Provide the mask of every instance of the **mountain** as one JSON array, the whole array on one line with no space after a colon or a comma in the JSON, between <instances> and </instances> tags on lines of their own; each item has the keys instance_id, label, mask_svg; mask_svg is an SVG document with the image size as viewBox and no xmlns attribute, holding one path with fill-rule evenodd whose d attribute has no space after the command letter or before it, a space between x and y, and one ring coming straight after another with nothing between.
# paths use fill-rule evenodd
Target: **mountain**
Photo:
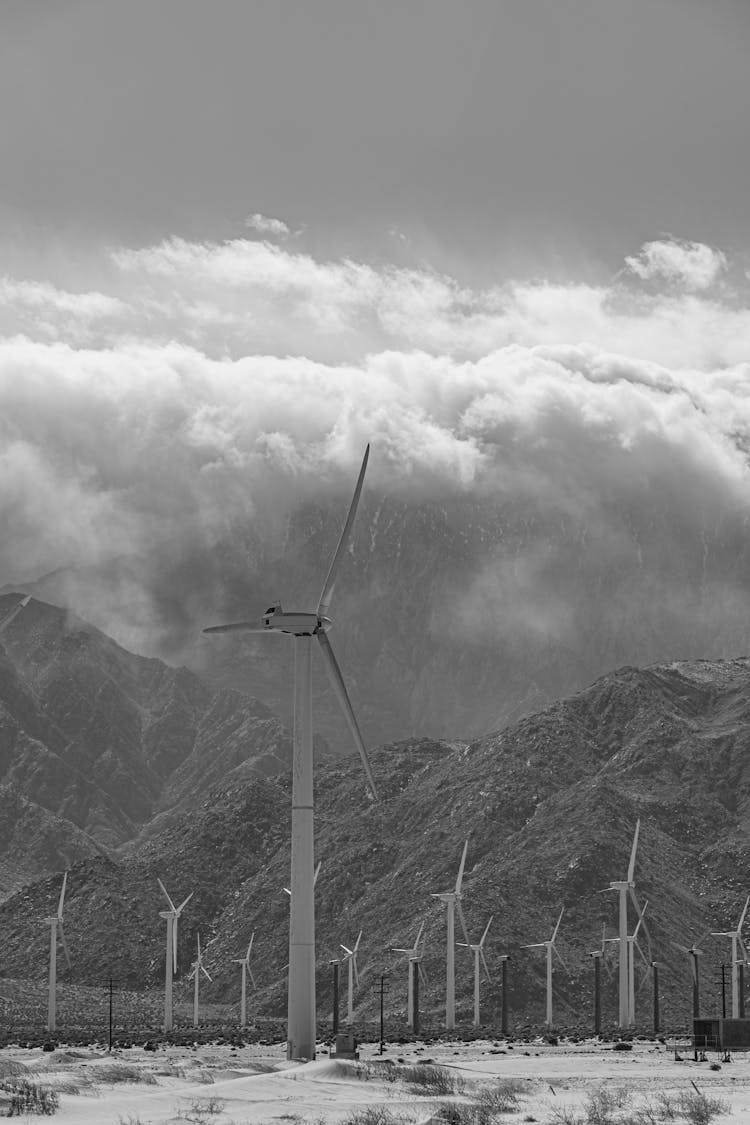
<instances>
[{"instance_id":1,"label":"mountain","mask_svg":"<svg viewBox=\"0 0 750 1125\"><path fill-rule=\"evenodd\" d=\"M369 800L358 760L323 761L316 770L316 857L323 861L317 889L318 980L321 1015L330 1003L328 961L363 930L357 1010L361 1018L375 1010L374 980L386 967L392 971L389 1007L404 1010L406 964L388 949L412 942L422 918L426 919L428 987L422 1001L437 1021L442 1003L445 927L443 906L429 892L451 889L465 837L469 847L464 883L464 908L473 941L494 913L486 954L497 978L485 987L484 1012L499 1018L498 953L511 953L511 1000L516 1023L542 1022L544 957L521 946L548 938L561 906L565 907L558 943L570 975L556 969L556 1011L562 1024L591 1025L591 950L599 945L603 921L615 935L616 895L598 893L626 873L635 821L642 819L635 877L641 902L648 900L644 955L660 960L664 1026L684 1027L691 1003L687 960L671 946L736 923L750 887L750 758L750 660L726 661L681 661L640 669L629 666L599 678L586 689L491 735L471 741L407 740L381 747L371 755L381 800ZM195 893L180 922L180 967L184 975L193 956L195 934L215 939L206 962L215 981L206 984L205 999L236 999L237 977L230 960L241 953L254 929L259 993L253 1002L262 1013L280 1015L284 1009L288 900L282 891L289 865L289 776L249 776L234 770L201 796L189 813L178 811L110 857L85 857L71 868L66 924L75 981L99 980L113 972L127 983L159 987L164 937L157 874L176 898ZM0 939L6 976L45 972L47 934L42 922L58 894L59 878L39 881L0 906ZM701 965L705 1011L717 1009L716 973L729 948L710 938ZM471 988L469 957L459 959L459 1016L468 1020ZM615 976L606 981L606 1016L615 1019ZM637 1004L645 1025L650 1012L647 978Z\"/></svg>"},{"instance_id":2,"label":"mountain","mask_svg":"<svg viewBox=\"0 0 750 1125\"><path fill-rule=\"evenodd\" d=\"M211 689L194 672L132 654L95 628L60 607L33 600L3 633L0 648L0 783L6 794L0 840L0 890L17 886L24 874L55 870L86 856L101 854L133 838L162 810L190 809L210 784L236 770L275 773L290 761L290 737L281 723L262 702L231 689ZM0 597L0 614L12 598Z\"/></svg>"}]
</instances>

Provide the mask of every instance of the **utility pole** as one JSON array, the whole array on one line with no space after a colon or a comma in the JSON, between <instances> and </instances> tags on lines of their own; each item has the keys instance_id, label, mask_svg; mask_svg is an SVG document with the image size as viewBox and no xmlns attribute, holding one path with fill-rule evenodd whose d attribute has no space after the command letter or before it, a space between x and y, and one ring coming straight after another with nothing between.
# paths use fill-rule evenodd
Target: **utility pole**
<instances>
[{"instance_id":1,"label":"utility pole","mask_svg":"<svg viewBox=\"0 0 750 1125\"><path fill-rule=\"evenodd\" d=\"M419 979L420 967L420 963L415 962L412 978L413 1011L412 1032L416 1037L419 1033L420 1027L419 1004L419 990L420 984Z\"/></svg>"},{"instance_id":2,"label":"utility pole","mask_svg":"<svg viewBox=\"0 0 750 1125\"><path fill-rule=\"evenodd\" d=\"M340 973L340 960L335 959L330 962L333 972L333 999L332 1022L332 1033L334 1038L339 1034L339 995Z\"/></svg>"},{"instance_id":3,"label":"utility pole","mask_svg":"<svg viewBox=\"0 0 750 1125\"><path fill-rule=\"evenodd\" d=\"M501 960L501 1031L504 1036L509 1035L509 1012L508 989L508 965L509 955L502 955Z\"/></svg>"},{"instance_id":4,"label":"utility pole","mask_svg":"<svg viewBox=\"0 0 750 1125\"><path fill-rule=\"evenodd\" d=\"M659 990L659 964L655 961L651 963L653 972L653 1031L656 1037L660 1031L660 1013Z\"/></svg>"},{"instance_id":5,"label":"utility pole","mask_svg":"<svg viewBox=\"0 0 750 1125\"><path fill-rule=\"evenodd\" d=\"M722 1018L726 1019L726 987L725 964L723 961L721 964L722 988Z\"/></svg>"},{"instance_id":6,"label":"utility pole","mask_svg":"<svg viewBox=\"0 0 750 1125\"><path fill-rule=\"evenodd\" d=\"M601 1029L601 953L597 952L592 954L594 967L594 1034L599 1037Z\"/></svg>"},{"instance_id":7,"label":"utility pole","mask_svg":"<svg viewBox=\"0 0 750 1125\"><path fill-rule=\"evenodd\" d=\"M380 1037L379 1054L382 1055L384 1048L384 981L389 974L385 972L380 975Z\"/></svg>"}]
</instances>

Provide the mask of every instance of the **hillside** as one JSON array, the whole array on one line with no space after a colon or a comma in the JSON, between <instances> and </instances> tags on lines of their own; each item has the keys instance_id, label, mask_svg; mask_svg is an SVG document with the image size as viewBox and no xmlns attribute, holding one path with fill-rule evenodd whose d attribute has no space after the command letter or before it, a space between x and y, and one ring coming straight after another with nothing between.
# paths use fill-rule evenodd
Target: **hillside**
<instances>
[{"instance_id":1,"label":"hillside","mask_svg":"<svg viewBox=\"0 0 750 1125\"><path fill-rule=\"evenodd\" d=\"M444 909L429 893L451 888L465 837L470 839L464 887L464 907L473 940L494 913L486 955L499 976L498 954L510 952L515 1018L542 1018L543 956L520 946L548 937L561 906L566 906L558 943L571 975L556 972L559 1020L583 1024L591 1015L591 951L600 941L602 921L614 935L615 895L597 893L626 871L635 820L643 821L635 876L641 901L647 899L652 956L660 961L665 1024L678 1027L688 1017L688 967L670 945L735 923L750 887L750 849L747 844L750 717L750 661L680 662L643 669L625 668L598 680L585 690L490 736L469 743L411 740L382 747L372 754L381 800L368 802L358 762L321 763L316 773L317 855L323 864L317 890L319 1000L323 1010L329 1002L327 961L362 930L358 1011L373 1009L375 974L393 969L391 1006L403 1009L406 966L388 947L412 941L422 917L427 921L429 987L423 1001L437 1015L442 1004ZM195 932L215 939L208 962L214 981L205 998L235 996L236 970L231 964L255 929L260 1011L276 1015L284 1010L288 901L281 889L288 875L289 792L285 774L274 779L234 775L214 787L187 816L177 816L128 847L126 859L84 859L71 870L67 934L74 956L73 981L103 978L113 968L130 983L159 984L163 937L156 875L161 875L175 897L196 891L181 923L180 962L184 974L192 958ZM30 922L48 913L60 880L40 882L0 907L0 931L6 975L20 975L32 965L44 974L47 930ZM705 1010L716 1010L718 965L729 949L710 938L702 966ZM460 1018L468 1018L471 984L469 959L459 957ZM484 1011L499 1015L498 977L485 991ZM614 978L607 981L607 1016L614 1019ZM649 1012L648 983L638 999L645 1022Z\"/></svg>"}]
</instances>

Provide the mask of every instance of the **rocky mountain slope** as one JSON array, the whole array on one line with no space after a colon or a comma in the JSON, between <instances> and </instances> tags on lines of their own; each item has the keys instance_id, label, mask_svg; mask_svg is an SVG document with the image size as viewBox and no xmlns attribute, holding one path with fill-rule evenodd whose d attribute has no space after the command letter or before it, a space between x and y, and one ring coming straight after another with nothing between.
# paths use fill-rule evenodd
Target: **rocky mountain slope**
<instances>
[{"instance_id":1,"label":"rocky mountain slope","mask_svg":"<svg viewBox=\"0 0 750 1125\"><path fill-rule=\"evenodd\" d=\"M598 892L625 874L636 818L642 818L636 880L641 901L648 899L646 957L660 960L665 1026L684 1026L691 1002L687 960L671 944L735 924L750 888L749 812L750 662L744 659L619 669L569 698L473 743L409 740L378 748L372 759L382 798L369 801L358 761L327 762L316 771L317 855L323 864L317 890L319 1001L323 1012L330 1001L328 961L363 930L357 1010L361 1018L375 1011L374 983L381 970L392 970L389 1007L404 1010L406 961L388 950L411 942L422 919L426 919L428 987L423 1003L437 1018L443 998L444 908L429 892L451 889L464 840L470 838L463 901L472 940L477 939L490 914L495 915L486 951L496 979L483 987L487 1017L499 1017L499 953L511 953L512 1003L517 1021L543 1018L543 953L521 947L548 938L561 905L566 908L557 942L570 973L556 969L556 1014L563 1025L591 1023L591 951L598 946L603 921L615 934L616 896ZM163 924L156 876L163 878L175 898L196 892L181 921L180 964L184 975L193 957L195 934L214 939L207 962L215 982L206 986L206 999L237 996L236 958L255 929L259 992L253 1003L265 1014L284 1014L288 900L281 889L288 876L289 796L287 777L245 777L233 772L205 794L188 816L174 815L128 846L126 855L84 858L71 869L66 930L74 960L73 981L101 979L112 973L130 984L158 986L162 969ZM58 892L59 878L36 883L0 907L0 944L6 976L45 972L48 934L43 922ZM708 938L702 966L704 1009L717 1011L719 961L729 959L728 943ZM459 957L459 1016L470 1019L471 965L466 955ZM615 976L607 980L605 1017L615 1020ZM650 1016L649 980L637 1001L644 1025Z\"/></svg>"},{"instance_id":2,"label":"rocky mountain slope","mask_svg":"<svg viewBox=\"0 0 750 1125\"><path fill-rule=\"evenodd\" d=\"M208 785L237 768L274 774L289 761L290 739L282 724L263 703L230 689L213 690L192 672L129 653L98 630L60 608L33 600L3 633L0 648L0 786L6 787L0 836L0 893L17 886L30 874L59 867L133 839L162 809L191 808ZM11 597L0 598L0 613Z\"/></svg>"}]
</instances>

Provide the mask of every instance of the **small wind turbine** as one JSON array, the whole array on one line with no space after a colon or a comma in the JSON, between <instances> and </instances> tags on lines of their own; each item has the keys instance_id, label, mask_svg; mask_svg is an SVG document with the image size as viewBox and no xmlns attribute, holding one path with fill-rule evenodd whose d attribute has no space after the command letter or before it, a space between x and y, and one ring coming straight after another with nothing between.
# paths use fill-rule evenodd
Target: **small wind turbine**
<instances>
[{"instance_id":1,"label":"small wind turbine","mask_svg":"<svg viewBox=\"0 0 750 1125\"><path fill-rule=\"evenodd\" d=\"M31 595L26 595L8 612L4 616L0 621L0 632L2 632L15 618L21 611L31 600Z\"/></svg>"},{"instance_id":2,"label":"small wind turbine","mask_svg":"<svg viewBox=\"0 0 750 1125\"><path fill-rule=\"evenodd\" d=\"M312 669L312 643L315 638L333 689L350 729L353 740L359 752L372 795L378 797L367 753L336 657L327 634L332 622L328 614L338 570L349 545L369 455L369 444L363 459L349 511L315 612L284 612L280 604L272 605L260 620L215 626L203 630L207 633L242 631L246 632L286 634L294 637L294 712L293 735L290 947L289 966L287 1053L289 1059L315 1059L316 1042L315 981L315 941L313 875L314 836L313 813L313 778Z\"/></svg>"},{"instance_id":3,"label":"small wind turbine","mask_svg":"<svg viewBox=\"0 0 750 1125\"><path fill-rule=\"evenodd\" d=\"M48 1018L47 1029L51 1032L55 1031L56 1025L56 1008L57 936L59 932L61 942L67 966L69 970L71 965L63 928L63 908L67 879L67 871L65 871L56 915L48 917L45 921L50 927L49 991L48 1000Z\"/></svg>"},{"instance_id":4,"label":"small wind turbine","mask_svg":"<svg viewBox=\"0 0 750 1125\"><path fill-rule=\"evenodd\" d=\"M172 987L173 975L177 969L177 942L178 920L184 908L195 892L191 892L179 907L175 906L161 880L157 878L159 886L169 905L169 910L160 912L160 916L166 920L165 984L164 1024L164 1031L172 1030L173 1022L172 999Z\"/></svg>"},{"instance_id":5,"label":"small wind turbine","mask_svg":"<svg viewBox=\"0 0 750 1125\"><path fill-rule=\"evenodd\" d=\"M432 897L437 897L446 903L447 913L446 966L446 1016L445 1025L447 1029L455 1028L455 916L457 912L466 944L470 943L461 904L462 895L461 888L468 845L468 838L465 843L454 890L450 892L432 893Z\"/></svg>"},{"instance_id":6,"label":"small wind turbine","mask_svg":"<svg viewBox=\"0 0 750 1125\"><path fill-rule=\"evenodd\" d=\"M748 961L748 953L741 932L750 901L750 895L746 901L738 924L735 930L722 932L711 932L711 936L722 936L731 938L732 944L732 1019L739 1019L740 1005L739 975L738 973L739 953L741 949L743 961Z\"/></svg>"},{"instance_id":7,"label":"small wind turbine","mask_svg":"<svg viewBox=\"0 0 750 1125\"><path fill-rule=\"evenodd\" d=\"M422 938L425 922L422 920L414 945L409 948L403 948L393 947L392 952L405 953L409 955L408 968L407 1025L415 1031L415 1012L417 1006L415 1002L415 976L426 986L426 976L422 964L424 952L424 942Z\"/></svg>"},{"instance_id":8,"label":"small wind turbine","mask_svg":"<svg viewBox=\"0 0 750 1125\"><path fill-rule=\"evenodd\" d=\"M561 911L551 937L548 941L526 945L522 948L545 948L546 952L546 1017L545 1022L547 1027L552 1027L552 978L553 974L552 955L554 951L567 973L567 968L555 945L555 941L564 911L564 906Z\"/></svg>"},{"instance_id":9,"label":"small wind turbine","mask_svg":"<svg viewBox=\"0 0 750 1125\"><path fill-rule=\"evenodd\" d=\"M194 978L194 1026L199 1027L199 981L201 971L210 982L212 979L203 963L203 955L201 950L200 937L197 933L197 955L196 960L192 963L192 967L191 971L188 975L188 979Z\"/></svg>"},{"instance_id":10,"label":"small wind turbine","mask_svg":"<svg viewBox=\"0 0 750 1125\"><path fill-rule=\"evenodd\" d=\"M615 890L619 892L619 979L618 983L619 999L618 1026L624 1028L628 1026L630 988L628 968L628 924L627 899L629 894L639 917L642 913L635 890L634 876L636 855L641 819L637 819L626 880L612 881L606 891ZM648 937L648 928L644 922L644 931Z\"/></svg>"},{"instance_id":11,"label":"small wind turbine","mask_svg":"<svg viewBox=\"0 0 750 1125\"><path fill-rule=\"evenodd\" d=\"M231 963L237 963L241 965L242 969L241 992L240 1021L240 1027L246 1026L246 981L247 975L249 975L253 988L257 988L250 966L250 958L255 934L255 930L253 932L244 958L233 959Z\"/></svg>"},{"instance_id":12,"label":"small wind turbine","mask_svg":"<svg viewBox=\"0 0 750 1125\"><path fill-rule=\"evenodd\" d=\"M484 953L484 944L494 916L491 915L480 941L476 944L458 942L458 946L467 947L474 955L474 1026L480 1026L480 958L488 981L491 983L492 979L487 964Z\"/></svg>"},{"instance_id":13,"label":"small wind turbine","mask_svg":"<svg viewBox=\"0 0 750 1125\"><path fill-rule=\"evenodd\" d=\"M362 931L360 931L353 949L351 949L342 943L340 943L341 947L344 951L345 955L341 960L348 963L348 995L347 1022L351 1026L353 1022L353 1006L354 982L359 988L359 979L357 963L357 953L362 935Z\"/></svg>"}]
</instances>

